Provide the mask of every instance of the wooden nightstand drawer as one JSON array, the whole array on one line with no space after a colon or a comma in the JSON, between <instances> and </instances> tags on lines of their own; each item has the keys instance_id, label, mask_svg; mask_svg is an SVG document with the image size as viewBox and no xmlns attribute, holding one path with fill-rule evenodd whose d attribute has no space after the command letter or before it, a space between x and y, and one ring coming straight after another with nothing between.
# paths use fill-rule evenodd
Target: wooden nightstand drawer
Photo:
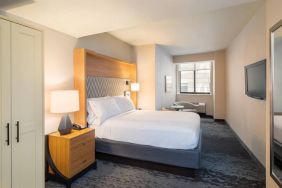
<instances>
[{"instance_id":1,"label":"wooden nightstand drawer","mask_svg":"<svg viewBox=\"0 0 282 188\"><path fill-rule=\"evenodd\" d=\"M94 139L86 141L85 141L81 143L74 145L76 146L71 146L70 157L71 155L71 162L73 162L77 161L77 160L82 158L89 153L91 153L91 154L95 152L94 149Z\"/></svg>"},{"instance_id":2,"label":"wooden nightstand drawer","mask_svg":"<svg viewBox=\"0 0 282 188\"><path fill-rule=\"evenodd\" d=\"M94 157L92 153L90 152L87 153L83 155L85 156L82 156L82 157L75 160L71 162L70 175L73 176L81 171L90 165L94 162Z\"/></svg>"},{"instance_id":3,"label":"wooden nightstand drawer","mask_svg":"<svg viewBox=\"0 0 282 188\"><path fill-rule=\"evenodd\" d=\"M49 135L49 143L50 153L54 163L57 168L62 174L68 178L71 178L95 162L95 133L93 129L88 128L78 131L73 130L71 134L65 135L61 135L57 132Z\"/></svg>"},{"instance_id":4,"label":"wooden nightstand drawer","mask_svg":"<svg viewBox=\"0 0 282 188\"><path fill-rule=\"evenodd\" d=\"M75 147L76 146L84 143L90 140L96 139L95 138L94 131L93 131L86 133L82 135L72 138L70 143L71 145L71 147Z\"/></svg>"}]
</instances>

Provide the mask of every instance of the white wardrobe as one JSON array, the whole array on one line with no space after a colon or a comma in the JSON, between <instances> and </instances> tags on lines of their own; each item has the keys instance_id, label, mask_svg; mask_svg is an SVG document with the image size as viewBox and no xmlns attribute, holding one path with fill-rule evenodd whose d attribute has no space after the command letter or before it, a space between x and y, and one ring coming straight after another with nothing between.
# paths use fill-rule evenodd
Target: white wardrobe
<instances>
[{"instance_id":1,"label":"white wardrobe","mask_svg":"<svg viewBox=\"0 0 282 188\"><path fill-rule=\"evenodd\" d=\"M9 21L0 17L0 121L1 125L0 130L0 188L39 188L44 187L44 153L43 112L43 78L42 43L42 32L35 29Z\"/></svg>"}]
</instances>

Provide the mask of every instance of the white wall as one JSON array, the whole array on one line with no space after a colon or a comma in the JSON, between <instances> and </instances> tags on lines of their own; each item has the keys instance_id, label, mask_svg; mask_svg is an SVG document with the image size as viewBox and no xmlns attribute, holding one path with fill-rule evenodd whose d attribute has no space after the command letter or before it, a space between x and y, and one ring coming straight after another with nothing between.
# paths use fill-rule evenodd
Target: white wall
<instances>
[{"instance_id":1,"label":"white wall","mask_svg":"<svg viewBox=\"0 0 282 188\"><path fill-rule=\"evenodd\" d=\"M106 55L112 57L130 62L135 63L136 58L135 55L134 47L125 42L122 41L111 35L107 33L102 33L100 34L92 35L84 37L78 39L78 42L76 46L78 48L86 48L101 54Z\"/></svg>"},{"instance_id":2,"label":"white wall","mask_svg":"<svg viewBox=\"0 0 282 188\"><path fill-rule=\"evenodd\" d=\"M176 100L176 66L177 65L173 64L172 57L168 52L159 45L156 45L156 55L155 53L156 63L156 109L159 110L163 107L168 107L172 105ZM173 87L171 92L165 92L165 76L172 76L173 83Z\"/></svg>"},{"instance_id":3,"label":"white wall","mask_svg":"<svg viewBox=\"0 0 282 188\"><path fill-rule=\"evenodd\" d=\"M226 119L231 127L237 134L263 165L265 165L265 134L266 102L264 101L254 99L245 95L245 85L244 66L256 62L265 58L266 56L266 37L265 23L266 25L265 16L265 5L263 4L258 10L254 16L234 40L228 48L226 56Z\"/></svg>"}]
</instances>

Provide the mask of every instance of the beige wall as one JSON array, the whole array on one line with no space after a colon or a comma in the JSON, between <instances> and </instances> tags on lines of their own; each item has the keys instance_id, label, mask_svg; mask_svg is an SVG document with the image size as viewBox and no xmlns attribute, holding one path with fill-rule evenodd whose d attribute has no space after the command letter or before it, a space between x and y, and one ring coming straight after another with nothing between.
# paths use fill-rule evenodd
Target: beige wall
<instances>
[{"instance_id":1,"label":"beige wall","mask_svg":"<svg viewBox=\"0 0 282 188\"><path fill-rule=\"evenodd\" d=\"M164 49L159 45L154 44L150 45L137 46L135 47L137 67L137 78L140 85L140 90L138 93L138 107L147 110L159 110L163 107L167 107L172 105L175 101L176 95L176 67L172 60L172 56ZM172 76L173 80L173 88L171 92L167 93L165 91L165 75Z\"/></svg>"},{"instance_id":2,"label":"beige wall","mask_svg":"<svg viewBox=\"0 0 282 188\"><path fill-rule=\"evenodd\" d=\"M49 109L50 99L50 92L54 90L63 89L73 89L73 50L76 44L77 40L74 38L69 36L49 29L45 29L44 36L44 71L45 77L44 75L45 81L45 132L46 134L57 130L61 116L62 115L51 114Z\"/></svg>"},{"instance_id":3,"label":"beige wall","mask_svg":"<svg viewBox=\"0 0 282 188\"><path fill-rule=\"evenodd\" d=\"M125 42L122 41L111 35L107 33L102 33L100 34L92 35L84 37L78 39L78 42L76 46L78 48L86 48L105 55L112 57L130 62L135 63L135 56L134 47Z\"/></svg>"},{"instance_id":4,"label":"beige wall","mask_svg":"<svg viewBox=\"0 0 282 188\"><path fill-rule=\"evenodd\" d=\"M214 73L213 71L212 86L212 91L213 91L211 95L188 95L177 93L176 101L180 101L201 102L205 102L206 104L206 110L208 115L212 115L216 119L224 119L225 117L225 52L226 51L222 50L220 51L210 52L197 54L181 55L177 56L173 56L173 63L194 62L200 61L213 60L214 62L213 67Z\"/></svg>"},{"instance_id":5,"label":"beige wall","mask_svg":"<svg viewBox=\"0 0 282 188\"><path fill-rule=\"evenodd\" d=\"M194 54L181 55L173 56L173 62L175 63L192 62L203 61L214 60L214 52L208 52L204 53Z\"/></svg>"},{"instance_id":6,"label":"beige wall","mask_svg":"<svg viewBox=\"0 0 282 188\"><path fill-rule=\"evenodd\" d=\"M170 107L176 100L176 66L172 61L172 56L164 49L159 45L156 45L156 63L156 92L156 109L159 110L163 107ZM171 92L165 92L165 76L171 76L173 81L173 87Z\"/></svg>"},{"instance_id":7,"label":"beige wall","mask_svg":"<svg viewBox=\"0 0 282 188\"><path fill-rule=\"evenodd\" d=\"M265 37L266 33L265 28L265 7L263 3L262 5L251 20L234 40L227 50L226 59L226 119L230 126L237 134L263 165L265 165L265 126L266 106L266 102L264 101L251 98L245 95L245 83L244 66L256 62L265 58L266 54Z\"/></svg>"},{"instance_id":8,"label":"beige wall","mask_svg":"<svg viewBox=\"0 0 282 188\"><path fill-rule=\"evenodd\" d=\"M138 107L143 109L146 110L155 110L156 108L156 76L155 53L156 55L155 49L156 51L155 45L145 45L143 46L139 46L135 47L136 54L137 72L137 79L140 84L140 90L137 95L138 101Z\"/></svg>"},{"instance_id":9,"label":"beige wall","mask_svg":"<svg viewBox=\"0 0 282 188\"><path fill-rule=\"evenodd\" d=\"M281 9L282 5L282 1L280 0L266 0L266 31L267 29L266 38L266 56L268 61L267 66L267 95L267 99L266 104L267 102L266 109L266 183L267 187L271 188L275 188L278 187L276 183L274 181L270 176L270 114L270 99L269 101L270 95L270 63L269 56L270 58L269 45L269 29L280 20L282 19L282 13Z\"/></svg>"},{"instance_id":10,"label":"beige wall","mask_svg":"<svg viewBox=\"0 0 282 188\"><path fill-rule=\"evenodd\" d=\"M225 119L225 114L226 110L225 109L226 105L226 101L225 94L226 96L225 89L225 77L226 79L225 70L225 66L226 62L225 57L225 50L221 50L223 51L219 51L215 52L214 57L214 62L215 60L214 66L213 83L214 93L213 98L214 104L213 109L214 115L214 119Z\"/></svg>"}]
</instances>

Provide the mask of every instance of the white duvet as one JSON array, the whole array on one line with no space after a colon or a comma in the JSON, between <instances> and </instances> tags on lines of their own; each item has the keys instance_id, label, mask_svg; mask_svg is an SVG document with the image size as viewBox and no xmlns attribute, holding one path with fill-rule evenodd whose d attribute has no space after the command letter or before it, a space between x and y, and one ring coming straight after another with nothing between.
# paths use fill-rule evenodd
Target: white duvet
<instances>
[{"instance_id":1,"label":"white duvet","mask_svg":"<svg viewBox=\"0 0 282 188\"><path fill-rule=\"evenodd\" d=\"M143 111L137 110L124 113L106 120L103 124L98 126L92 125L93 129L95 127L96 137L101 138L124 142L132 143L136 144L153 146L157 147L173 149L194 149L198 145L200 130L200 118L198 114L190 112L161 111Z\"/></svg>"}]
</instances>

